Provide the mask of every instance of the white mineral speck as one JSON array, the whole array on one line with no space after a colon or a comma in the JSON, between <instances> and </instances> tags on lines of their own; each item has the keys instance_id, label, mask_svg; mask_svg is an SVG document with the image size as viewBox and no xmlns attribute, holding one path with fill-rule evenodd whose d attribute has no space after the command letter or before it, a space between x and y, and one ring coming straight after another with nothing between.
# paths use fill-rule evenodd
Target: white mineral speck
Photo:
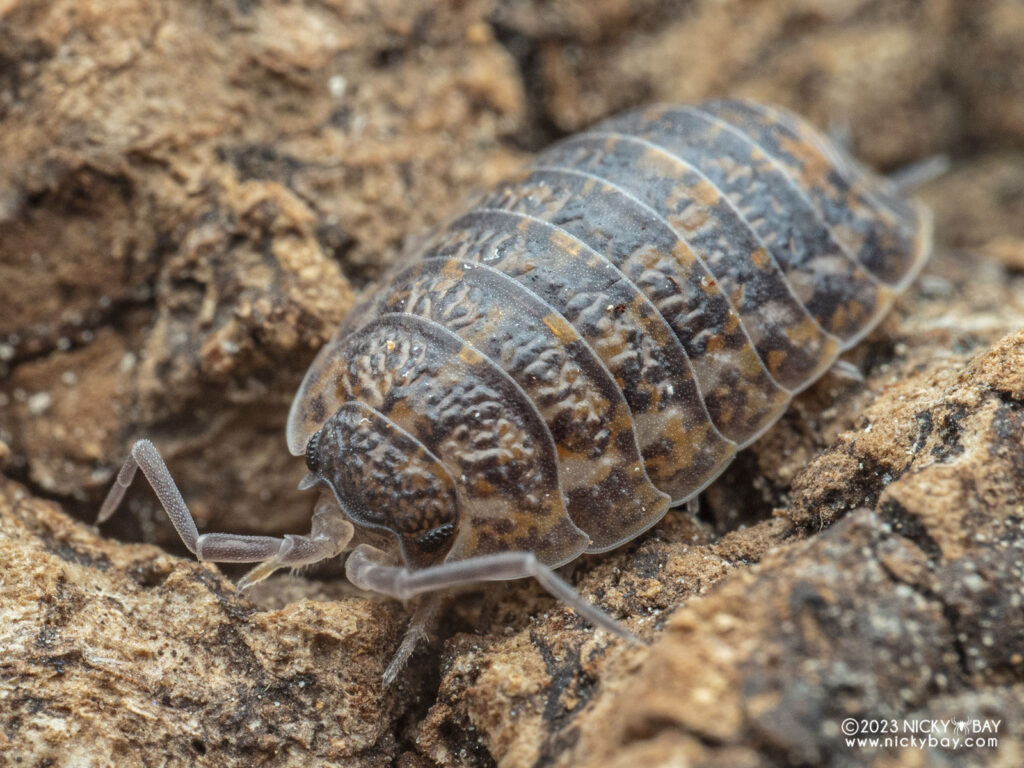
<instances>
[{"instance_id":1,"label":"white mineral speck","mask_svg":"<svg viewBox=\"0 0 1024 768\"><path fill-rule=\"evenodd\" d=\"M27 403L30 413L34 416L39 416L43 414L48 410L52 403L51 396L46 392L39 392L32 395L28 398Z\"/></svg>"}]
</instances>

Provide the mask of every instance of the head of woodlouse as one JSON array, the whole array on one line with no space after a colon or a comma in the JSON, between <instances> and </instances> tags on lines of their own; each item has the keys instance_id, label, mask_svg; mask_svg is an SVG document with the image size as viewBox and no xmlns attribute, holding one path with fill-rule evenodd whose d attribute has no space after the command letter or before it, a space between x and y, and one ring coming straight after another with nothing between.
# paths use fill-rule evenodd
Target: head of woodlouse
<instances>
[{"instance_id":1,"label":"head of woodlouse","mask_svg":"<svg viewBox=\"0 0 1024 768\"><path fill-rule=\"evenodd\" d=\"M305 459L310 474L330 488L341 509L355 526L393 535L406 563L419 568L438 562L447 554L455 537L458 520L458 503L455 483L444 466L414 438L367 409L352 404L337 411L307 443Z\"/></svg>"}]
</instances>

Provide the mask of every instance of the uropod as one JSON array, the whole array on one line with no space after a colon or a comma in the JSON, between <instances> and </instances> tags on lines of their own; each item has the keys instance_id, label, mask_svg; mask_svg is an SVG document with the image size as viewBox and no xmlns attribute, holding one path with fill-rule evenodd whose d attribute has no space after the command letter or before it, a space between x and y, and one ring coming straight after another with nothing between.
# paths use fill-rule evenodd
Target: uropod
<instances>
[{"instance_id":1,"label":"uropod","mask_svg":"<svg viewBox=\"0 0 1024 768\"><path fill-rule=\"evenodd\" d=\"M442 590L467 583L532 577L596 626L630 637L618 623L582 598L552 570L586 553L604 552L632 539L658 522L669 508L694 498L748 445L779 419L794 394L811 384L878 322L930 254L931 220L925 207L904 197L905 184L874 175L789 111L748 101L719 99L692 106L659 105L624 113L551 146L520 174L480 196L468 211L427 235L361 302L315 359L293 401L287 427L288 446L309 468L300 488L322 488L309 535L257 536L199 532L165 464L151 441L136 441L99 514L101 522L113 513L140 467L187 547L202 561L258 563L238 586L249 586L283 567L299 567L345 553L348 580L363 589L405 599L424 594L384 681L392 681L424 632Z\"/></svg>"}]
</instances>

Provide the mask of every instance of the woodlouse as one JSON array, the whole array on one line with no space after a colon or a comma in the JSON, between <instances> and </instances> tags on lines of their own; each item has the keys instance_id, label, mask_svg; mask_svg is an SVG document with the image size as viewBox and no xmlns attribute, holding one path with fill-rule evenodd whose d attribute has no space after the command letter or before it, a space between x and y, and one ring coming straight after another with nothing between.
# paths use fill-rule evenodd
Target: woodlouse
<instances>
[{"instance_id":1,"label":"woodlouse","mask_svg":"<svg viewBox=\"0 0 1024 768\"><path fill-rule=\"evenodd\" d=\"M312 364L291 408L288 445L310 468L302 487L325 486L309 535L276 537L200 534L153 444L136 443L101 511L101 520L112 514L138 466L143 469L187 546L203 560L261 563L241 583L249 585L281 567L307 564L350 550L346 574L360 587L403 598L468 582L533 576L594 623L626 635L616 623L583 600L550 570L588 552L602 552L632 539L660 520L670 506L692 499L779 417L794 394L814 381L875 324L929 256L931 228L927 209L906 200L896 185L865 170L801 120L779 108L727 99L693 106L658 106L622 114L548 148L518 177L483 195L468 212L430 234L354 311ZM425 602L386 677L391 678L407 657L433 607Z\"/></svg>"}]
</instances>

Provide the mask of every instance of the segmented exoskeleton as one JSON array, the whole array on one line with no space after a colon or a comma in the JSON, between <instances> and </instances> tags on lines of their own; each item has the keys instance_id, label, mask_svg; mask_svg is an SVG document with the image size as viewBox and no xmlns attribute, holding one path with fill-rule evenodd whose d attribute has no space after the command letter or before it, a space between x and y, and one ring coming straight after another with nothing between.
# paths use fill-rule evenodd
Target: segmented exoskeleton
<instances>
[{"instance_id":1,"label":"segmented exoskeleton","mask_svg":"<svg viewBox=\"0 0 1024 768\"><path fill-rule=\"evenodd\" d=\"M730 99L691 106L657 106L626 113L552 146L518 177L481 196L471 209L429 235L357 308L318 355L295 398L288 424L288 447L306 460L310 473L303 485L327 488L309 536L261 537L199 534L152 444L138 442L101 514L110 515L138 465L142 466L189 547L204 560L260 562L246 584L284 566L305 564L351 549L346 572L358 586L404 598L470 581L535 576L594 623L621 632L620 626L581 599L550 570L583 554L617 547L657 523L671 506L693 498L780 416L794 394L816 380L846 350L873 327L920 268L930 252L930 220L924 207L908 202L896 185L867 171L788 111ZM413 646L415 631L399 653L399 665Z\"/></svg>"}]
</instances>

